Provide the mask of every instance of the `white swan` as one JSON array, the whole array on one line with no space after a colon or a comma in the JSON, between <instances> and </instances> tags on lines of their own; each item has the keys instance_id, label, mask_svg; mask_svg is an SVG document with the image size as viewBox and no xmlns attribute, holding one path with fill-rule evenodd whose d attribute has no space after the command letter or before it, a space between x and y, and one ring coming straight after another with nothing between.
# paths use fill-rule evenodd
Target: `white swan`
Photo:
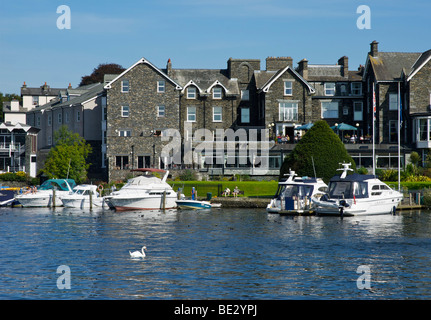
<instances>
[{"instance_id":1,"label":"white swan","mask_svg":"<svg viewBox=\"0 0 431 320\"><path fill-rule=\"evenodd\" d=\"M144 258L146 255L144 251L145 248L145 250L147 249L146 246L143 246L141 250L141 253L140 251L136 251L132 252L129 251L131 257L134 258Z\"/></svg>"}]
</instances>

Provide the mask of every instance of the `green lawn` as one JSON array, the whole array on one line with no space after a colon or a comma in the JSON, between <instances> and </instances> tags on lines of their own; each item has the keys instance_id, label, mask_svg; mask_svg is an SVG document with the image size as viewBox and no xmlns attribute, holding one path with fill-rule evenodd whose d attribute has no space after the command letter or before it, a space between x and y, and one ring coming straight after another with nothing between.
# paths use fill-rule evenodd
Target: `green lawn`
<instances>
[{"instance_id":1,"label":"green lawn","mask_svg":"<svg viewBox=\"0 0 431 320\"><path fill-rule=\"evenodd\" d=\"M200 198L207 196L207 193L211 192L213 197L217 196L219 190L223 191L227 186L232 192L236 185L242 191L244 191L244 195L240 196L251 197L273 197L277 189L278 183L277 181L207 181L168 181L168 182L176 192L179 188L183 188L183 192L186 197L190 197L192 187L195 187Z\"/></svg>"}]
</instances>

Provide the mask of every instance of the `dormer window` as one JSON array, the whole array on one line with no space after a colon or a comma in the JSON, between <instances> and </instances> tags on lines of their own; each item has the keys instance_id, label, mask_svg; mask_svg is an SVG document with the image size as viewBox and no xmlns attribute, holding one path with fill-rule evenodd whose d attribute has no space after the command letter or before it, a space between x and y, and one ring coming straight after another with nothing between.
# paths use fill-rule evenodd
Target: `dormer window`
<instances>
[{"instance_id":1,"label":"dormer window","mask_svg":"<svg viewBox=\"0 0 431 320\"><path fill-rule=\"evenodd\" d=\"M351 84L351 89L352 95L362 95L362 83L360 82L355 82Z\"/></svg>"},{"instance_id":2,"label":"dormer window","mask_svg":"<svg viewBox=\"0 0 431 320\"><path fill-rule=\"evenodd\" d=\"M187 99L196 99L197 95L196 87L188 87L187 90Z\"/></svg>"},{"instance_id":3,"label":"dormer window","mask_svg":"<svg viewBox=\"0 0 431 320\"><path fill-rule=\"evenodd\" d=\"M220 87L214 87L213 90L213 99L222 99L222 88Z\"/></svg>"}]
</instances>

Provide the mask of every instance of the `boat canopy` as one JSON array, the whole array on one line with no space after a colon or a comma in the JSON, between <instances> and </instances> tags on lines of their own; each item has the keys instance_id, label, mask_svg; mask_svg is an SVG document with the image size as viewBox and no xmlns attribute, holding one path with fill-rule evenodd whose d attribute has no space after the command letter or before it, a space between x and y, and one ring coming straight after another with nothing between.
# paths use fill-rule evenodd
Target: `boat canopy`
<instances>
[{"instance_id":1,"label":"boat canopy","mask_svg":"<svg viewBox=\"0 0 431 320\"><path fill-rule=\"evenodd\" d=\"M374 175L364 175L356 173L352 173L354 174L348 175L344 178L341 178L341 175L339 175L335 176L330 179L330 182L335 181L360 181L358 182L365 181L370 179L374 179L377 177Z\"/></svg>"},{"instance_id":2,"label":"boat canopy","mask_svg":"<svg viewBox=\"0 0 431 320\"><path fill-rule=\"evenodd\" d=\"M42 190L52 190L52 189L65 191L69 191L75 187L76 186L76 182L72 179L50 179L41 184L42 185L37 189ZM69 188L70 185L70 189Z\"/></svg>"}]
</instances>

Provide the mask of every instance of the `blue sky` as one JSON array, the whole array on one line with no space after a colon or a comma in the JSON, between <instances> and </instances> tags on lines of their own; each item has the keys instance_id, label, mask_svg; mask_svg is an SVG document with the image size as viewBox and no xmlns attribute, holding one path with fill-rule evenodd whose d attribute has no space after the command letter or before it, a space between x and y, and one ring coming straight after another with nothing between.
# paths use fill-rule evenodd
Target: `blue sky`
<instances>
[{"instance_id":1,"label":"blue sky","mask_svg":"<svg viewBox=\"0 0 431 320\"><path fill-rule=\"evenodd\" d=\"M77 86L83 75L88 75L99 63L117 63L127 68L138 60L144 57L160 68L164 68L168 59L172 60L173 68L226 68L228 58L240 58L261 59L261 68L265 69L265 59L269 56L292 56L295 67L302 58L307 58L310 64L334 64L344 55L349 56L349 69L354 70L365 61L370 42L377 39L380 51L422 52L431 49L431 18L431 0L363 0L359 1L337 0L322 1L314 0L293 1L289 0L167 0L147 1L41 0L35 1L25 0L2 0L0 6L0 93L19 93L23 82L32 87L41 86L45 81L52 87ZM371 12L371 29L358 30L356 22L360 14L356 13L358 5L369 5ZM57 19L61 16L56 12L59 5L68 5L71 11L71 29L57 29Z\"/></svg>"}]
</instances>

